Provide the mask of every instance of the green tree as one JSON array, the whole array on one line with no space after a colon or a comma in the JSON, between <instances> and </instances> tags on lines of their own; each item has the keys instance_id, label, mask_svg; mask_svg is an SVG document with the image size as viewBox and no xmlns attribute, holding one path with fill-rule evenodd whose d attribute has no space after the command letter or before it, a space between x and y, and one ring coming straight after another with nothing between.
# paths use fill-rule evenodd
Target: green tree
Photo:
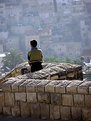
<instances>
[{"instance_id":1,"label":"green tree","mask_svg":"<svg viewBox=\"0 0 91 121\"><path fill-rule=\"evenodd\" d=\"M12 69L17 65L23 62L24 62L23 57L23 55L22 54L15 51L16 50L11 50L10 52L6 54L7 55L3 58L2 63L3 61L3 67L1 68L5 71L4 72L8 71Z\"/></svg>"}]
</instances>

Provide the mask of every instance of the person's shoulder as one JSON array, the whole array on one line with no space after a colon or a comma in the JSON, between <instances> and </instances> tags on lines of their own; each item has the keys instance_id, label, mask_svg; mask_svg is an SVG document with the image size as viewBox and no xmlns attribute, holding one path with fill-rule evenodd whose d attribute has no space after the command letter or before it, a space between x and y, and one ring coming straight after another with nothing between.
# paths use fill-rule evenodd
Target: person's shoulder
<instances>
[{"instance_id":1,"label":"person's shoulder","mask_svg":"<svg viewBox=\"0 0 91 121\"><path fill-rule=\"evenodd\" d=\"M39 48L38 50L41 52L43 51Z\"/></svg>"}]
</instances>

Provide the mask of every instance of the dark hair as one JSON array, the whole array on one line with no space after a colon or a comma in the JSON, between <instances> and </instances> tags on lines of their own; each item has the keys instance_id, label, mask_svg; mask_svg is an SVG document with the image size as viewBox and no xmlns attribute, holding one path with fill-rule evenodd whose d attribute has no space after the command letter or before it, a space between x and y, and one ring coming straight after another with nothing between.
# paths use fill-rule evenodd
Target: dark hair
<instances>
[{"instance_id":1,"label":"dark hair","mask_svg":"<svg viewBox=\"0 0 91 121\"><path fill-rule=\"evenodd\" d=\"M36 40L32 40L31 39L30 44L32 47L36 47L37 45L37 41Z\"/></svg>"}]
</instances>

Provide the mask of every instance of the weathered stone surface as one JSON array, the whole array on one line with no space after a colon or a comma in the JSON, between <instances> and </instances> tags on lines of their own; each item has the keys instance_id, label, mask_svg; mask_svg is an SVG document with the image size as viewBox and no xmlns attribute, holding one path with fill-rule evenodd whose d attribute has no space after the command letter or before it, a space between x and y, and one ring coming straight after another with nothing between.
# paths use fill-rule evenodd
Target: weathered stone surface
<instances>
[{"instance_id":1,"label":"weathered stone surface","mask_svg":"<svg viewBox=\"0 0 91 121\"><path fill-rule=\"evenodd\" d=\"M62 101L61 94L52 93L51 96L51 104L57 105L61 105Z\"/></svg>"},{"instance_id":2,"label":"weathered stone surface","mask_svg":"<svg viewBox=\"0 0 91 121\"><path fill-rule=\"evenodd\" d=\"M43 103L50 103L50 94L48 93L38 93L38 102Z\"/></svg>"},{"instance_id":3,"label":"weathered stone surface","mask_svg":"<svg viewBox=\"0 0 91 121\"><path fill-rule=\"evenodd\" d=\"M84 95L83 95L78 94L74 95L74 105L77 106L81 106L79 107L84 106L84 100L85 102L84 97Z\"/></svg>"},{"instance_id":4,"label":"weathered stone surface","mask_svg":"<svg viewBox=\"0 0 91 121\"><path fill-rule=\"evenodd\" d=\"M32 79L28 79L26 80L21 84L19 86L19 92L26 92L26 85L32 82Z\"/></svg>"},{"instance_id":5,"label":"weathered stone surface","mask_svg":"<svg viewBox=\"0 0 91 121\"><path fill-rule=\"evenodd\" d=\"M62 94L62 105L67 106L73 106L73 96L68 94L69 95L65 94Z\"/></svg>"},{"instance_id":6,"label":"weathered stone surface","mask_svg":"<svg viewBox=\"0 0 91 121\"><path fill-rule=\"evenodd\" d=\"M30 116L30 105L29 104L25 102L21 102L20 105L21 111L21 115L22 117L26 117Z\"/></svg>"},{"instance_id":7,"label":"weathered stone surface","mask_svg":"<svg viewBox=\"0 0 91 121\"><path fill-rule=\"evenodd\" d=\"M72 115L72 119L75 120L81 120L82 119L82 115L81 108L77 107L72 107L71 109Z\"/></svg>"},{"instance_id":8,"label":"weathered stone surface","mask_svg":"<svg viewBox=\"0 0 91 121\"><path fill-rule=\"evenodd\" d=\"M20 106L15 106L13 107L12 108L12 116L20 116Z\"/></svg>"},{"instance_id":9,"label":"weathered stone surface","mask_svg":"<svg viewBox=\"0 0 91 121\"><path fill-rule=\"evenodd\" d=\"M41 83L37 84L36 91L39 92L44 92L45 90L45 85L46 85L51 81L47 80L42 80Z\"/></svg>"},{"instance_id":10,"label":"weathered stone surface","mask_svg":"<svg viewBox=\"0 0 91 121\"><path fill-rule=\"evenodd\" d=\"M12 78L8 79L5 81L6 82L2 84L2 89L5 93L5 91L10 92L12 91L11 86L15 81L16 83L16 79Z\"/></svg>"},{"instance_id":11,"label":"weathered stone surface","mask_svg":"<svg viewBox=\"0 0 91 121\"><path fill-rule=\"evenodd\" d=\"M60 107L56 105L50 105L50 119L54 120L55 119L60 119Z\"/></svg>"},{"instance_id":12,"label":"weathered stone surface","mask_svg":"<svg viewBox=\"0 0 91 121\"><path fill-rule=\"evenodd\" d=\"M36 88L39 83L41 83L41 80L32 80L32 82L28 83L26 86L26 92L36 92Z\"/></svg>"},{"instance_id":13,"label":"weathered stone surface","mask_svg":"<svg viewBox=\"0 0 91 121\"><path fill-rule=\"evenodd\" d=\"M45 92L55 92L55 89L56 85L57 85L61 82L59 81L52 81L46 85L45 88Z\"/></svg>"},{"instance_id":14,"label":"weathered stone surface","mask_svg":"<svg viewBox=\"0 0 91 121\"><path fill-rule=\"evenodd\" d=\"M20 80L15 80L17 81L13 83L12 86L12 92L18 92L19 91L18 86L19 86L26 80L22 79Z\"/></svg>"},{"instance_id":15,"label":"weathered stone surface","mask_svg":"<svg viewBox=\"0 0 91 121\"><path fill-rule=\"evenodd\" d=\"M82 109L82 119L85 121L91 121L91 109L87 108L83 108L85 109Z\"/></svg>"},{"instance_id":16,"label":"weathered stone surface","mask_svg":"<svg viewBox=\"0 0 91 121\"><path fill-rule=\"evenodd\" d=\"M40 118L41 113L39 112L41 112L39 103L31 103L31 117L36 118Z\"/></svg>"},{"instance_id":17,"label":"weathered stone surface","mask_svg":"<svg viewBox=\"0 0 91 121\"><path fill-rule=\"evenodd\" d=\"M91 107L91 95L85 95L85 106L90 107Z\"/></svg>"},{"instance_id":18,"label":"weathered stone surface","mask_svg":"<svg viewBox=\"0 0 91 121\"><path fill-rule=\"evenodd\" d=\"M77 87L84 81L75 80L73 81L66 87L67 93L77 93Z\"/></svg>"},{"instance_id":19,"label":"weathered stone surface","mask_svg":"<svg viewBox=\"0 0 91 121\"><path fill-rule=\"evenodd\" d=\"M4 105L4 93L2 92L0 92L0 107L3 107Z\"/></svg>"},{"instance_id":20,"label":"weathered stone surface","mask_svg":"<svg viewBox=\"0 0 91 121\"><path fill-rule=\"evenodd\" d=\"M6 115L11 115L12 114L11 111L10 107L3 107L3 114Z\"/></svg>"},{"instance_id":21,"label":"weathered stone surface","mask_svg":"<svg viewBox=\"0 0 91 121\"><path fill-rule=\"evenodd\" d=\"M37 102L37 98L36 93L27 93L27 102L33 102L33 103Z\"/></svg>"},{"instance_id":22,"label":"weathered stone surface","mask_svg":"<svg viewBox=\"0 0 91 121\"><path fill-rule=\"evenodd\" d=\"M89 92L89 88L91 85L91 81L87 81L83 82L79 87L78 85L78 93L79 93L82 94L80 93L84 94L88 94Z\"/></svg>"},{"instance_id":23,"label":"weathered stone surface","mask_svg":"<svg viewBox=\"0 0 91 121\"><path fill-rule=\"evenodd\" d=\"M24 101L25 102L27 98L26 97L26 93L15 93L15 100L18 101Z\"/></svg>"},{"instance_id":24,"label":"weathered stone surface","mask_svg":"<svg viewBox=\"0 0 91 121\"><path fill-rule=\"evenodd\" d=\"M64 120L70 120L71 118L71 111L70 107L62 107L61 105L60 109L61 113L61 119Z\"/></svg>"},{"instance_id":25,"label":"weathered stone surface","mask_svg":"<svg viewBox=\"0 0 91 121\"><path fill-rule=\"evenodd\" d=\"M66 89L67 85L68 85L72 82L71 81L63 80L62 81L61 80L59 84L55 86L55 92L58 93L66 93Z\"/></svg>"},{"instance_id":26,"label":"weathered stone surface","mask_svg":"<svg viewBox=\"0 0 91 121\"><path fill-rule=\"evenodd\" d=\"M5 95L5 106L14 106L14 94L12 93L6 92Z\"/></svg>"},{"instance_id":27,"label":"weathered stone surface","mask_svg":"<svg viewBox=\"0 0 91 121\"><path fill-rule=\"evenodd\" d=\"M50 114L49 111L49 105L44 103L42 103L40 104L41 114L41 119L49 119L50 116L48 115ZM44 109L44 110L43 111L43 109Z\"/></svg>"}]
</instances>

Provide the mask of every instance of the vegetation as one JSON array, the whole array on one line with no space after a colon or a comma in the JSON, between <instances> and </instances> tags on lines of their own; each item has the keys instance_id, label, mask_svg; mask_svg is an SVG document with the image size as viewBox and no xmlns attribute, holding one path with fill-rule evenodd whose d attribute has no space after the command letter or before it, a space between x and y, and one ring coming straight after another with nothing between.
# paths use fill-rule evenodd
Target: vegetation
<instances>
[{"instance_id":1,"label":"vegetation","mask_svg":"<svg viewBox=\"0 0 91 121\"><path fill-rule=\"evenodd\" d=\"M53 62L60 63L68 63L77 64L81 64L81 62L80 58L74 59L74 58L62 57L64 58L54 57L47 57L43 60L46 62L50 62L49 63Z\"/></svg>"},{"instance_id":2,"label":"vegetation","mask_svg":"<svg viewBox=\"0 0 91 121\"><path fill-rule=\"evenodd\" d=\"M23 62L24 62L23 57L23 55L22 54L15 51L16 50L11 50L10 52L6 54L7 55L3 58L2 63L3 61L3 67L2 68L3 72L5 72L9 71L15 67L17 65Z\"/></svg>"}]
</instances>

